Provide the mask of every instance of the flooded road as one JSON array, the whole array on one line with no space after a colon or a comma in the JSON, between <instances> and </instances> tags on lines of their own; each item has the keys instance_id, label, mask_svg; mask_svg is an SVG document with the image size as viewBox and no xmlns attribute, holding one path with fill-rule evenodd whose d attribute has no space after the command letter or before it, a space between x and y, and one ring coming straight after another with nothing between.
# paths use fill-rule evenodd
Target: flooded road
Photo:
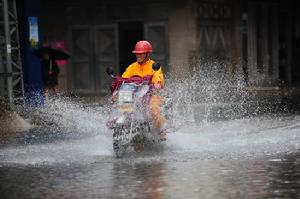
<instances>
[{"instance_id":1,"label":"flooded road","mask_svg":"<svg viewBox=\"0 0 300 199\"><path fill-rule=\"evenodd\" d=\"M34 129L25 136L17 136L13 140L1 145L0 152L0 198L300 198L300 158L299 154L300 142L300 115L282 115L264 116L213 122L191 123L183 125L175 131L168 134L166 143L152 150L136 154L128 154L124 157L119 159L115 158L112 149L112 134L104 127L105 120L92 124L93 118L102 118L90 112L84 121L85 115L81 114L81 122L89 121L90 133L82 133L85 127L79 123L81 133L57 132L44 129Z\"/></svg>"}]
</instances>

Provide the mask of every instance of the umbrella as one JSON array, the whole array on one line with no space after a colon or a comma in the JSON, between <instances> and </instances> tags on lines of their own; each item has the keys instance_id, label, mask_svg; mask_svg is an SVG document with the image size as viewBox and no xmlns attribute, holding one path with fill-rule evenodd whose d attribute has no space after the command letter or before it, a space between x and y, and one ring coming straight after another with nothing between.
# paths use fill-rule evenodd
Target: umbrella
<instances>
[{"instance_id":1,"label":"umbrella","mask_svg":"<svg viewBox=\"0 0 300 199\"><path fill-rule=\"evenodd\" d=\"M33 51L33 54L38 57L41 58L43 58L43 54L46 53L48 53L50 57L50 59L55 60L65 60L71 57L70 56L67 52L66 52L59 49L47 46L42 46L44 47L41 47Z\"/></svg>"}]
</instances>

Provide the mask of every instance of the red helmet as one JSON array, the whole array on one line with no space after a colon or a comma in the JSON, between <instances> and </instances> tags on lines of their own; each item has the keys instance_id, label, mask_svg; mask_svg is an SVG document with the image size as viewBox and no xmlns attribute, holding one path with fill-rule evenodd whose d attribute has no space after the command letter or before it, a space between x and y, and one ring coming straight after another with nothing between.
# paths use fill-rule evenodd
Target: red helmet
<instances>
[{"instance_id":1,"label":"red helmet","mask_svg":"<svg viewBox=\"0 0 300 199\"><path fill-rule=\"evenodd\" d=\"M142 53L148 53L152 52L152 46L148 41L144 40L140 41L136 43L134 51L131 52L133 53L137 53L135 54Z\"/></svg>"}]
</instances>

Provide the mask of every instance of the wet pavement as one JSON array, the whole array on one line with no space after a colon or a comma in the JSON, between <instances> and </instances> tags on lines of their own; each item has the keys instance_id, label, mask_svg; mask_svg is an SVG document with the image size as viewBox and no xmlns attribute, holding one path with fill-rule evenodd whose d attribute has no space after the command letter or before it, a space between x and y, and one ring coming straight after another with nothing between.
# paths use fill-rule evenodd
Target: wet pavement
<instances>
[{"instance_id":1,"label":"wet pavement","mask_svg":"<svg viewBox=\"0 0 300 199\"><path fill-rule=\"evenodd\" d=\"M299 198L300 181L300 161L299 154L285 155L260 159L242 160L210 159L201 160L195 155L185 155L179 156L175 159L162 160L158 157L133 158L118 160L110 158L96 158L92 161L83 163L40 165L13 165L1 167L1 198Z\"/></svg>"},{"instance_id":2,"label":"wet pavement","mask_svg":"<svg viewBox=\"0 0 300 199\"><path fill-rule=\"evenodd\" d=\"M115 158L112 149L111 133L103 125L104 121L93 129L100 129L96 132L88 134L80 131L76 133L62 129L34 129L26 133L15 136L13 140L2 141L0 149L0 198L122 198L226 198L300 198L300 116L294 115L280 116L256 117L225 121L186 124L174 132L167 134L167 143L141 153L130 153L122 158Z\"/></svg>"}]
</instances>

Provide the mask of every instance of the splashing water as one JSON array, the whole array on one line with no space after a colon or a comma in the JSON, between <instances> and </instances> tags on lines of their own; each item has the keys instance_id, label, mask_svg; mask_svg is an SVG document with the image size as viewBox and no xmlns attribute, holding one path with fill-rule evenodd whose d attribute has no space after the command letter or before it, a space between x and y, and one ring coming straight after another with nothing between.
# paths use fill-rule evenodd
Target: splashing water
<instances>
[{"instance_id":1,"label":"splashing water","mask_svg":"<svg viewBox=\"0 0 300 199\"><path fill-rule=\"evenodd\" d=\"M35 128L21 135L13 137L14 141L6 147L1 149L0 152L1 162L13 164L51 164L63 162L67 163L68 162L87 161L89 157L100 156L111 156L113 153L111 148L112 144L112 137L105 124L107 119L108 109L106 106L93 106L67 98L60 97L60 98L51 99L45 106L36 110L30 110L33 121L37 123ZM19 144L16 144L18 138Z\"/></svg>"},{"instance_id":2,"label":"splashing water","mask_svg":"<svg viewBox=\"0 0 300 199\"><path fill-rule=\"evenodd\" d=\"M179 130L175 133L170 135L168 139L168 145L176 151L202 152L211 157L216 156L238 157L243 156L254 156L299 150L299 116L292 116L287 113L282 105L281 96L272 96L271 98L254 96L249 93L246 85L240 72L232 73L226 71L226 63L216 62L199 62L201 66L197 66L183 79L177 80L176 74L169 79L171 83L167 84L166 93L173 99L174 111L174 124Z\"/></svg>"},{"instance_id":3,"label":"splashing water","mask_svg":"<svg viewBox=\"0 0 300 199\"><path fill-rule=\"evenodd\" d=\"M201 60L192 68L191 72L180 78L175 74L170 75L170 79L168 79L165 93L173 99L174 111L174 123L180 126L190 122L205 122L223 119L231 119L242 118L250 116L255 116L267 113L287 112L282 102L282 96L274 96L254 95L250 92L249 88L245 82L241 71L237 70L243 67L235 65L236 71L232 71L228 69L228 63L217 61L205 61Z\"/></svg>"},{"instance_id":4,"label":"splashing water","mask_svg":"<svg viewBox=\"0 0 300 199\"><path fill-rule=\"evenodd\" d=\"M215 157L220 158L225 158L258 157L260 156L294 152L300 150L300 116L262 116L251 118L245 118L233 120L221 121L184 126L175 133L168 136L168 145L174 151L182 153L191 152L196 152L201 154L202 158L211 158Z\"/></svg>"},{"instance_id":5,"label":"splashing water","mask_svg":"<svg viewBox=\"0 0 300 199\"><path fill-rule=\"evenodd\" d=\"M272 109L267 105L256 107L255 112L251 107L254 101L246 90L241 75L234 75L220 70L220 63L206 63L203 70L193 70L184 80L178 79L174 76L169 79L164 92L173 100L173 120L172 125L178 129L167 136L166 149L166 155L176 153L188 153L193 152L203 154L199 156L211 158L217 156L235 157L248 156L257 156L261 154L270 154L298 150L300 138L298 134L300 121L299 116L288 116L272 115L272 117L248 117L252 112L259 113L256 110L263 110ZM112 135L105 125L110 111L107 105L102 106L78 102L73 99L60 97L53 100L34 113L40 124L53 134L58 133L68 134L81 139L59 140L44 144L12 147L0 150L0 156L5 163L21 163L26 164L49 163L80 161L89 157L100 156L113 156L112 147Z\"/></svg>"},{"instance_id":6,"label":"splashing water","mask_svg":"<svg viewBox=\"0 0 300 199\"><path fill-rule=\"evenodd\" d=\"M80 134L91 135L99 135L99 131L103 131L103 129L106 129L105 123L106 125L107 116L109 111L108 107L104 106L99 107L86 105L82 102L77 102L67 98L58 98L46 104L44 108L40 109L38 113L40 117L46 116L50 122L56 123L56 126L62 127L71 131L76 132L80 132Z\"/></svg>"},{"instance_id":7,"label":"splashing water","mask_svg":"<svg viewBox=\"0 0 300 199\"><path fill-rule=\"evenodd\" d=\"M234 75L225 71L220 71L219 63L210 63L206 62L201 64L203 68L194 67L193 70L182 79L177 80L177 75L173 75L170 79L167 85L166 91L173 100L175 113L176 124L184 124L188 122L199 122L199 120L208 120L212 117L216 118L222 116L228 118L233 118L239 116L236 114L244 115L245 109L243 106L247 97L247 93L244 88L246 88L241 75ZM226 112L221 112L223 107L227 107ZM239 109L239 113L235 111Z\"/></svg>"}]
</instances>

